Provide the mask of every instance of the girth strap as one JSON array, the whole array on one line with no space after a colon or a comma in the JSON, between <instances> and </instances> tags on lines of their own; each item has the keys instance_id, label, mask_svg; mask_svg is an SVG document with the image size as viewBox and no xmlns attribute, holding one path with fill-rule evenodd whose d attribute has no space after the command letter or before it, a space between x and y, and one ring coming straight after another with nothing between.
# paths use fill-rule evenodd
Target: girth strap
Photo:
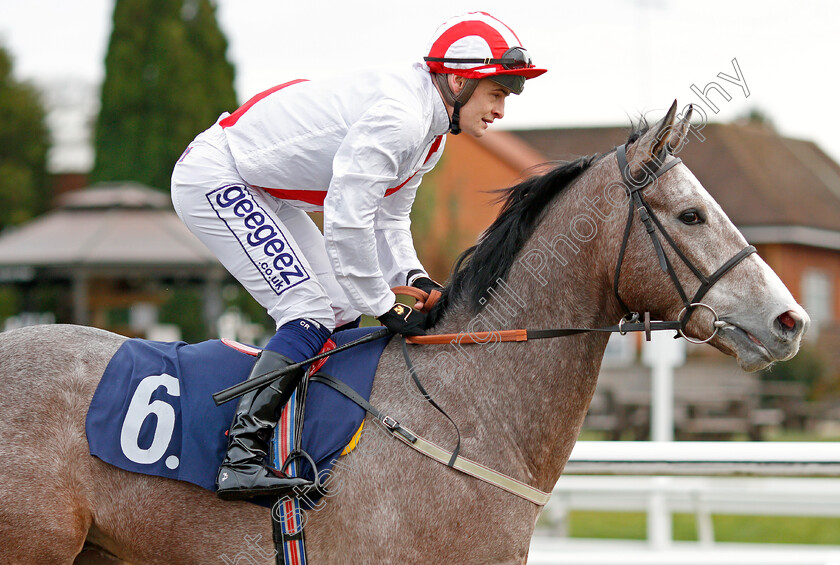
<instances>
[{"instance_id":1,"label":"girth strap","mask_svg":"<svg viewBox=\"0 0 840 565\"><path fill-rule=\"evenodd\" d=\"M454 454L436 444L419 436L389 416L385 415L374 407L345 383L324 373L318 373L309 379L330 386L356 403L380 422L391 435L424 455L452 468L531 502L539 506L545 505L550 498L551 494L539 490L513 478L493 470L458 454L450 466Z\"/></svg>"}]
</instances>

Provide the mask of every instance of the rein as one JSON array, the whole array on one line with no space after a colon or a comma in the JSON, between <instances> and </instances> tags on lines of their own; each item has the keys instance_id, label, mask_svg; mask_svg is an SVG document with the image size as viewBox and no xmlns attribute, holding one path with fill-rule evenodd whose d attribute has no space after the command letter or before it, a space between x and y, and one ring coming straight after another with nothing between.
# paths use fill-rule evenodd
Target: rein
<instances>
[{"instance_id":1,"label":"rein","mask_svg":"<svg viewBox=\"0 0 840 565\"><path fill-rule=\"evenodd\" d=\"M423 336L411 336L406 338L407 343L419 345L444 344L484 344L502 342L520 342L541 339L557 338L591 332L619 333L623 335L629 332L645 332L646 338L649 342L651 331L670 330L680 331L683 327L679 321L651 321L649 312L644 312L644 321L639 322L637 318L621 319L618 324L599 328L560 328L536 330L532 329L517 329L461 333L439 334Z\"/></svg>"}]
</instances>

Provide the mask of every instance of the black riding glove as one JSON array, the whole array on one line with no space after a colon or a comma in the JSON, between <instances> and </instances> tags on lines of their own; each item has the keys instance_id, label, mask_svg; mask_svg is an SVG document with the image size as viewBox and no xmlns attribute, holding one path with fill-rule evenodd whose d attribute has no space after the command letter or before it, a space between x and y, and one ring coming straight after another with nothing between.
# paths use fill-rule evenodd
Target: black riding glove
<instances>
[{"instance_id":1,"label":"black riding glove","mask_svg":"<svg viewBox=\"0 0 840 565\"><path fill-rule=\"evenodd\" d=\"M425 335L426 316L424 313L402 304L397 303L385 313L377 318L380 322L392 332L406 336L416 336Z\"/></svg>"},{"instance_id":2,"label":"black riding glove","mask_svg":"<svg viewBox=\"0 0 840 565\"><path fill-rule=\"evenodd\" d=\"M412 282L411 286L419 289L427 293L431 293L432 289L433 290L443 291L443 286L434 281L428 277L422 276L424 277L419 277Z\"/></svg>"}]
</instances>

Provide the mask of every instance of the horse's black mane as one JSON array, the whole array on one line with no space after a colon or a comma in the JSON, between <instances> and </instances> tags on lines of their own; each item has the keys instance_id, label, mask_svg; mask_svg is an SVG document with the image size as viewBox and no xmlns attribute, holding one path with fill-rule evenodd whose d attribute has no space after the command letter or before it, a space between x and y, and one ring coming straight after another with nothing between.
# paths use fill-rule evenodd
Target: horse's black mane
<instances>
[{"instance_id":1,"label":"horse's black mane","mask_svg":"<svg viewBox=\"0 0 840 565\"><path fill-rule=\"evenodd\" d=\"M475 313L481 310L482 298L487 299L488 289L497 287L499 280L505 279L516 257L539 223L550 202L566 188L573 184L601 155L593 155L568 162L560 162L547 173L532 177L514 186L496 191L499 195L498 201L504 202L498 217L485 231L478 243L462 253L455 263L451 277L440 299L429 314L429 324L435 325L452 304L464 302ZM641 137L649 128L643 119L629 135L627 142L631 143Z\"/></svg>"}]
</instances>

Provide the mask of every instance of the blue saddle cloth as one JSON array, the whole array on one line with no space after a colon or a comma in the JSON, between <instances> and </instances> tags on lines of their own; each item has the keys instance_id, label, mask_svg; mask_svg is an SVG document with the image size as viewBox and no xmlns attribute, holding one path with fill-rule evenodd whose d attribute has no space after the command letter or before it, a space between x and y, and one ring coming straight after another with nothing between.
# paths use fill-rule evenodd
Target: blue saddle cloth
<instances>
[{"instance_id":1,"label":"blue saddle cloth","mask_svg":"<svg viewBox=\"0 0 840 565\"><path fill-rule=\"evenodd\" d=\"M89 407L86 422L86 432L91 454L120 469L186 481L215 492L216 472L224 457L227 444L226 434L235 411L236 400L217 407L212 398L213 393L243 381L247 378L256 358L216 339L192 345L181 342L158 342L131 338L123 344L109 362ZM301 447L316 461L319 473L328 471L359 428L365 416L364 409L322 383L309 383ZM332 355L321 370L344 381L363 397L369 400L375 369L389 338L384 338ZM333 334L332 339L338 347L380 328L359 328ZM313 470L304 464L303 476L313 479Z\"/></svg>"}]
</instances>

